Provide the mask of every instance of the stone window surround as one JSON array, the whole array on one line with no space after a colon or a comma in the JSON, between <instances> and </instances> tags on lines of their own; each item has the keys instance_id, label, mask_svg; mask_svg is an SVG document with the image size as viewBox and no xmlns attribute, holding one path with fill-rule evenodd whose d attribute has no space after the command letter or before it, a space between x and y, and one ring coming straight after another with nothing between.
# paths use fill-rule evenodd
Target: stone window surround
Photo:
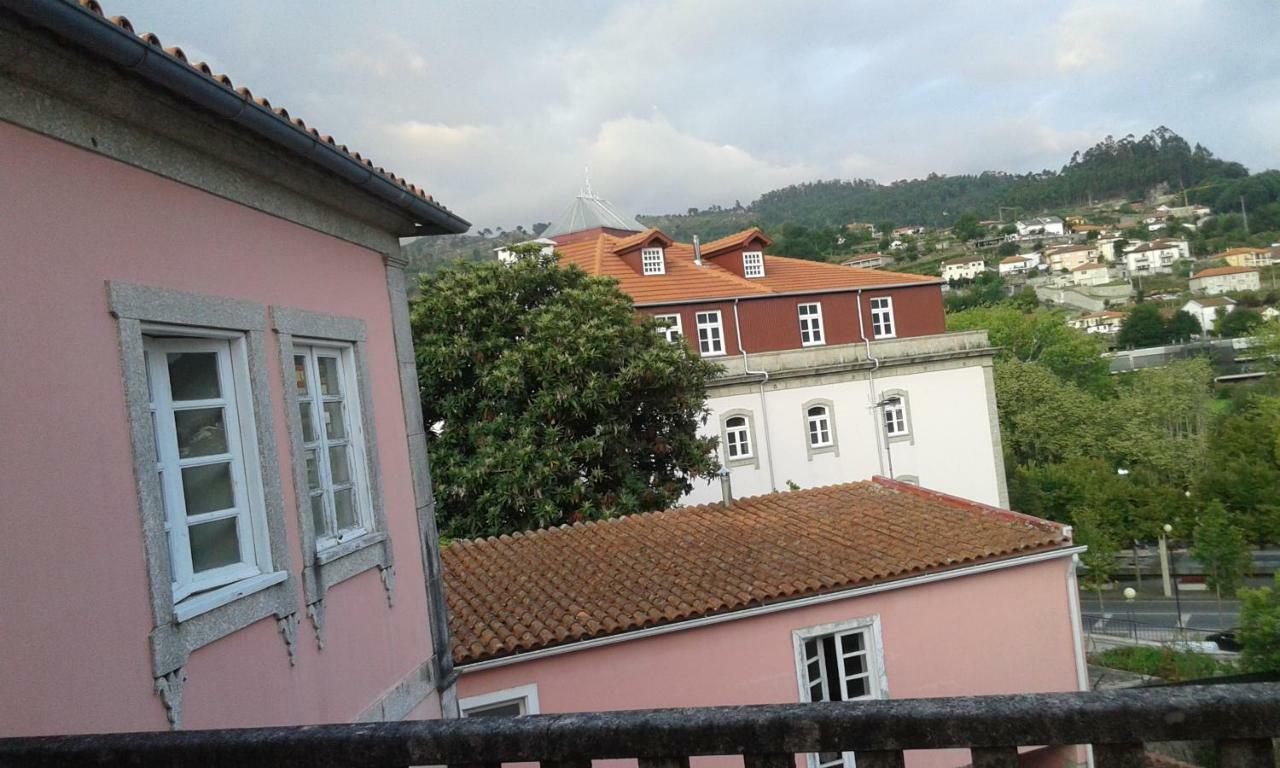
<instances>
[{"instance_id":1,"label":"stone window surround","mask_svg":"<svg viewBox=\"0 0 1280 768\"><path fill-rule=\"evenodd\" d=\"M906 390L898 388L883 390L880 394L880 401L882 402L894 397L900 398L907 432L900 435L889 435L885 423L885 407L877 408L877 416L881 433L889 444L900 443L914 444L914 438L915 432L913 427L910 400Z\"/></svg>"},{"instance_id":2,"label":"stone window surround","mask_svg":"<svg viewBox=\"0 0 1280 768\"><path fill-rule=\"evenodd\" d=\"M276 331L281 365L286 417L291 446L293 478L303 559L302 584L307 611L316 633L317 646L323 650L325 621L324 598L331 587L375 567L379 568L390 606L394 596L394 576L391 544L388 535L374 418L370 373L367 356L367 329L363 320L277 306L271 306L272 328ZM371 503L370 518L373 530L358 538L317 552L312 518L306 504L308 488L302 430L296 387L292 386L295 343L303 344L310 339L348 343L352 348L359 406L365 444L364 451Z\"/></svg>"},{"instance_id":3,"label":"stone window surround","mask_svg":"<svg viewBox=\"0 0 1280 768\"><path fill-rule=\"evenodd\" d=\"M739 408L730 410L720 414L720 435L722 450L722 463L726 468L730 468L749 465L756 469L760 468L760 446L756 436L754 413L746 409ZM738 416L745 417L751 451L751 456L730 459L727 455L727 433L726 424L727 420Z\"/></svg>"},{"instance_id":4,"label":"stone window surround","mask_svg":"<svg viewBox=\"0 0 1280 768\"><path fill-rule=\"evenodd\" d=\"M837 457L839 456L839 441L835 413L834 402L828 399L819 398L809 400L802 405L801 411L803 430L803 439L809 461L813 461L816 455L831 454ZM826 446L814 447L811 443L809 436L808 411L815 406L822 406L826 408L831 436L831 444Z\"/></svg>"},{"instance_id":5,"label":"stone window surround","mask_svg":"<svg viewBox=\"0 0 1280 768\"><path fill-rule=\"evenodd\" d=\"M284 518L284 506L278 462L265 341L267 310L263 305L232 298L210 296L108 280L107 285L109 311L117 320L126 403L147 566L153 624L150 641L155 689L163 700L171 727L180 728L182 691L187 678L185 667L192 652L263 619L274 615L285 642L289 663L294 664L297 620L297 582L292 576ZM272 568L291 574L284 580L245 595L178 623L170 578L170 560L161 490L154 470L155 440L150 418L147 374L143 351L143 325L151 323L238 331L244 335Z\"/></svg>"}]
</instances>

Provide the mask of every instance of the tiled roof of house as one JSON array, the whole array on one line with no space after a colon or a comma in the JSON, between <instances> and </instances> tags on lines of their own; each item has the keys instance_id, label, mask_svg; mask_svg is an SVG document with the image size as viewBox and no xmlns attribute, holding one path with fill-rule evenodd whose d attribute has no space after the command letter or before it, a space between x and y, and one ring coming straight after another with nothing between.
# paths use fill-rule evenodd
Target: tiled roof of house
<instances>
[{"instance_id":1,"label":"tiled roof of house","mask_svg":"<svg viewBox=\"0 0 1280 768\"><path fill-rule=\"evenodd\" d=\"M1211 277L1227 275L1231 274L1254 273L1258 272L1257 268L1245 267L1221 266L1206 269L1191 275L1191 279Z\"/></svg>"},{"instance_id":2,"label":"tiled roof of house","mask_svg":"<svg viewBox=\"0 0 1280 768\"><path fill-rule=\"evenodd\" d=\"M1236 255L1259 254L1267 253L1268 249L1264 248L1244 247L1237 247L1226 250L1215 257L1219 258Z\"/></svg>"},{"instance_id":3,"label":"tiled roof of house","mask_svg":"<svg viewBox=\"0 0 1280 768\"><path fill-rule=\"evenodd\" d=\"M947 265L966 265L974 263L985 263L983 257L978 255L973 255L971 256L963 256L950 258L943 261L942 264Z\"/></svg>"},{"instance_id":4,"label":"tiled roof of house","mask_svg":"<svg viewBox=\"0 0 1280 768\"><path fill-rule=\"evenodd\" d=\"M1074 245L1064 245L1051 248L1046 251L1047 254L1054 255L1075 252L1095 250L1097 246L1089 244L1078 244Z\"/></svg>"},{"instance_id":5,"label":"tiled roof of house","mask_svg":"<svg viewBox=\"0 0 1280 768\"><path fill-rule=\"evenodd\" d=\"M1179 246L1172 242L1152 241L1154 242L1144 244L1127 251L1129 253L1141 253L1155 251L1159 251L1175 249Z\"/></svg>"},{"instance_id":6,"label":"tiled roof of house","mask_svg":"<svg viewBox=\"0 0 1280 768\"><path fill-rule=\"evenodd\" d=\"M743 247L746 243L755 238L759 238L767 244L772 244L772 240L758 227L753 227L701 245L701 251L704 257L710 257L722 251Z\"/></svg>"},{"instance_id":7,"label":"tiled roof of house","mask_svg":"<svg viewBox=\"0 0 1280 768\"><path fill-rule=\"evenodd\" d=\"M1233 305L1236 304L1234 300L1225 296L1215 296L1211 297L1202 297L1190 299L1188 303L1195 303L1204 308Z\"/></svg>"},{"instance_id":8,"label":"tiled roof of house","mask_svg":"<svg viewBox=\"0 0 1280 768\"><path fill-rule=\"evenodd\" d=\"M302 118L293 116L285 107L274 106L264 97L257 97L245 86L236 87L228 75L215 73L207 63L190 61L181 47L165 47L155 33L138 33L130 21L124 16L108 17L97 0L76 0L79 6L122 31L144 42L150 47L152 55L164 57L202 75L211 84L237 96L249 105L256 105L278 120L292 126L302 134L326 145L416 197L443 211L449 210L417 186L375 164L369 159L341 144L332 137L307 124ZM307 140L300 138L300 143Z\"/></svg>"},{"instance_id":9,"label":"tiled roof of house","mask_svg":"<svg viewBox=\"0 0 1280 768\"><path fill-rule=\"evenodd\" d=\"M645 305L799 292L865 288L893 285L939 283L938 278L868 269L768 255L764 256L765 277L746 279L705 258L701 265L695 264L691 244L673 242L665 246L665 275L643 275L618 256L619 251L636 246L655 234L669 241L659 230L650 230L626 238L603 233L594 238L565 243L555 247L561 264L575 264L590 274L613 277L638 305Z\"/></svg>"},{"instance_id":10,"label":"tiled roof of house","mask_svg":"<svg viewBox=\"0 0 1280 768\"><path fill-rule=\"evenodd\" d=\"M480 540L454 542L442 550L454 660L465 664L734 611L1062 547L1071 543L1064 526L882 478L869 481L740 499L727 508L715 503Z\"/></svg>"},{"instance_id":11,"label":"tiled roof of house","mask_svg":"<svg viewBox=\"0 0 1280 768\"><path fill-rule=\"evenodd\" d=\"M1016 263L1031 260L1026 257L1015 255L1006 257L999 262L1001 264L1012 264Z\"/></svg>"},{"instance_id":12,"label":"tiled roof of house","mask_svg":"<svg viewBox=\"0 0 1280 768\"><path fill-rule=\"evenodd\" d=\"M1071 268L1072 272L1100 269L1106 269L1108 265L1095 262L1087 262Z\"/></svg>"}]
</instances>

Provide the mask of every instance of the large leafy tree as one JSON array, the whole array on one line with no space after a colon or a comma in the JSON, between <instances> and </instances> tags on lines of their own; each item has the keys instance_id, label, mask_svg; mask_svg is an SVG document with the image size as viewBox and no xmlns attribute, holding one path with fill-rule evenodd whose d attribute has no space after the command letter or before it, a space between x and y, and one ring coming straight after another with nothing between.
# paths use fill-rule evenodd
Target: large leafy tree
<instances>
[{"instance_id":1,"label":"large leafy tree","mask_svg":"<svg viewBox=\"0 0 1280 768\"><path fill-rule=\"evenodd\" d=\"M1156 306L1148 303L1138 303L1123 321L1117 337L1117 344L1124 348L1141 348L1161 345L1165 342L1167 333L1165 323Z\"/></svg>"},{"instance_id":2,"label":"large leafy tree","mask_svg":"<svg viewBox=\"0 0 1280 768\"><path fill-rule=\"evenodd\" d=\"M1274 587L1241 590L1240 629L1239 636L1243 651L1244 668L1251 672L1280 672L1280 574L1276 574Z\"/></svg>"},{"instance_id":3,"label":"large leafy tree","mask_svg":"<svg viewBox=\"0 0 1280 768\"><path fill-rule=\"evenodd\" d=\"M495 262L454 267L422 279L412 318L424 418L429 431L434 485L443 534L458 537L489 535L667 507L691 488L691 478L710 475L719 467L712 455L714 440L696 434L705 417L706 382L718 369L695 356L686 344L666 342L651 320L641 318L613 280L589 276L576 267L560 268L555 258L531 252L509 267Z\"/></svg>"},{"instance_id":4,"label":"large leafy tree","mask_svg":"<svg viewBox=\"0 0 1280 768\"><path fill-rule=\"evenodd\" d=\"M999 306L980 307L947 315L947 330L952 331L987 329L990 342L999 348L999 359L1041 364L1058 377L1095 393L1110 392L1109 362L1100 356L1106 347L1097 337L1066 326L1062 312L1038 309L1030 314L1015 306L1004 304Z\"/></svg>"},{"instance_id":5,"label":"large leafy tree","mask_svg":"<svg viewBox=\"0 0 1280 768\"><path fill-rule=\"evenodd\" d=\"M1232 596L1243 583L1250 564L1250 555L1243 532L1234 525L1220 502L1212 500L1201 515L1194 532L1192 555L1204 565L1207 586L1215 590L1220 615L1222 610L1221 599L1223 595Z\"/></svg>"}]
</instances>

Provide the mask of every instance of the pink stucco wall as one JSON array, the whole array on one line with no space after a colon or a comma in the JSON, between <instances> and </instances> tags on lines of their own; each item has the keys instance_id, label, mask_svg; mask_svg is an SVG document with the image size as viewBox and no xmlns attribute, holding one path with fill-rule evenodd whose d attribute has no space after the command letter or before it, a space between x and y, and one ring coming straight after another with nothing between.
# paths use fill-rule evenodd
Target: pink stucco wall
<instances>
[{"instance_id":1,"label":"pink stucco wall","mask_svg":"<svg viewBox=\"0 0 1280 768\"><path fill-rule=\"evenodd\" d=\"M475 672L463 671L458 692L462 698L536 683L541 713L670 707L787 703L800 701L792 630L879 615L889 698L904 698L1077 690L1079 686L1068 593L1068 559L1064 558L713 625ZM911 768L960 765L970 761L966 751L909 753Z\"/></svg>"},{"instance_id":2,"label":"pink stucco wall","mask_svg":"<svg viewBox=\"0 0 1280 768\"><path fill-rule=\"evenodd\" d=\"M291 667L274 619L263 620L192 654L183 710L185 728L348 721L430 657L427 610L384 268L379 254L1 122L0 239L0 339L3 396L0 400L0 511L5 531L0 552L0 735L166 728L164 709L153 689L148 634L152 623L115 324L107 309L105 281L117 280L363 318L367 324L375 423L398 586L394 608L389 608L376 568L335 587L326 598L326 650L319 651L299 596L298 666ZM276 441L280 452L292 578L299 578L302 563L277 349L267 344Z\"/></svg>"}]
</instances>

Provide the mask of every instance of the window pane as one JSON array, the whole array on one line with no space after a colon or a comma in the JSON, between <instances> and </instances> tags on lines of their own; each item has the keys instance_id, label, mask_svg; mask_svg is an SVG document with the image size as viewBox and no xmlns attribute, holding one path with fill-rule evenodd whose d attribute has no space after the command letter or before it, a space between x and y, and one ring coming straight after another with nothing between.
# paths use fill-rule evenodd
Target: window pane
<instances>
[{"instance_id":1,"label":"window pane","mask_svg":"<svg viewBox=\"0 0 1280 768\"><path fill-rule=\"evenodd\" d=\"M320 388L321 394L336 396L341 394L339 383L339 372L337 359L332 357L317 356L319 370Z\"/></svg>"},{"instance_id":2,"label":"window pane","mask_svg":"<svg viewBox=\"0 0 1280 768\"><path fill-rule=\"evenodd\" d=\"M178 401L219 398L221 394L218 370L217 354L212 352L169 353L167 357L172 399Z\"/></svg>"},{"instance_id":3,"label":"window pane","mask_svg":"<svg viewBox=\"0 0 1280 768\"><path fill-rule=\"evenodd\" d=\"M309 490L319 490L321 486L318 470L318 465L316 451L312 449L306 451L305 457L305 461L307 476L307 481Z\"/></svg>"},{"instance_id":4,"label":"window pane","mask_svg":"<svg viewBox=\"0 0 1280 768\"><path fill-rule=\"evenodd\" d=\"M324 504L324 494L320 493L310 497L314 533L317 537L329 535L330 533L325 515Z\"/></svg>"},{"instance_id":5,"label":"window pane","mask_svg":"<svg viewBox=\"0 0 1280 768\"><path fill-rule=\"evenodd\" d=\"M858 698L866 696L869 692L866 678L855 678L846 681L846 700Z\"/></svg>"},{"instance_id":6,"label":"window pane","mask_svg":"<svg viewBox=\"0 0 1280 768\"><path fill-rule=\"evenodd\" d=\"M231 508L235 506L231 477L231 466L229 462L183 468L182 473L183 488L186 510L189 516Z\"/></svg>"},{"instance_id":7,"label":"window pane","mask_svg":"<svg viewBox=\"0 0 1280 768\"><path fill-rule=\"evenodd\" d=\"M315 426L311 414L311 404L307 402L301 402L299 405L299 416L301 423L304 443L310 443L316 440Z\"/></svg>"},{"instance_id":8,"label":"window pane","mask_svg":"<svg viewBox=\"0 0 1280 768\"><path fill-rule=\"evenodd\" d=\"M862 633L851 633L841 637L841 643L842 649L845 654L855 653L864 649L864 643Z\"/></svg>"},{"instance_id":9,"label":"window pane","mask_svg":"<svg viewBox=\"0 0 1280 768\"><path fill-rule=\"evenodd\" d=\"M180 458L188 458L227 453L228 448L223 409L222 407L180 410L174 412L178 449Z\"/></svg>"},{"instance_id":10,"label":"window pane","mask_svg":"<svg viewBox=\"0 0 1280 768\"><path fill-rule=\"evenodd\" d=\"M305 398L308 394L306 357L299 355L294 357L295 369L295 383L298 395Z\"/></svg>"},{"instance_id":11,"label":"window pane","mask_svg":"<svg viewBox=\"0 0 1280 768\"><path fill-rule=\"evenodd\" d=\"M348 450L346 446L334 446L329 449L330 471L332 482L336 485L348 484L351 480L350 469L348 463Z\"/></svg>"},{"instance_id":12,"label":"window pane","mask_svg":"<svg viewBox=\"0 0 1280 768\"><path fill-rule=\"evenodd\" d=\"M511 717L520 716L522 712L521 702L513 702L490 706L480 709L467 710L467 717Z\"/></svg>"},{"instance_id":13,"label":"window pane","mask_svg":"<svg viewBox=\"0 0 1280 768\"><path fill-rule=\"evenodd\" d=\"M341 401L324 403L324 423L326 436L330 440L343 440L347 437L343 413L343 405Z\"/></svg>"},{"instance_id":14,"label":"window pane","mask_svg":"<svg viewBox=\"0 0 1280 768\"><path fill-rule=\"evenodd\" d=\"M334 501L337 524L339 531L356 527L355 510L353 500L353 489L334 490Z\"/></svg>"},{"instance_id":15,"label":"window pane","mask_svg":"<svg viewBox=\"0 0 1280 768\"><path fill-rule=\"evenodd\" d=\"M240 549L235 516L211 522L195 525L189 527L190 544L193 568L196 573L240 562Z\"/></svg>"}]
</instances>

